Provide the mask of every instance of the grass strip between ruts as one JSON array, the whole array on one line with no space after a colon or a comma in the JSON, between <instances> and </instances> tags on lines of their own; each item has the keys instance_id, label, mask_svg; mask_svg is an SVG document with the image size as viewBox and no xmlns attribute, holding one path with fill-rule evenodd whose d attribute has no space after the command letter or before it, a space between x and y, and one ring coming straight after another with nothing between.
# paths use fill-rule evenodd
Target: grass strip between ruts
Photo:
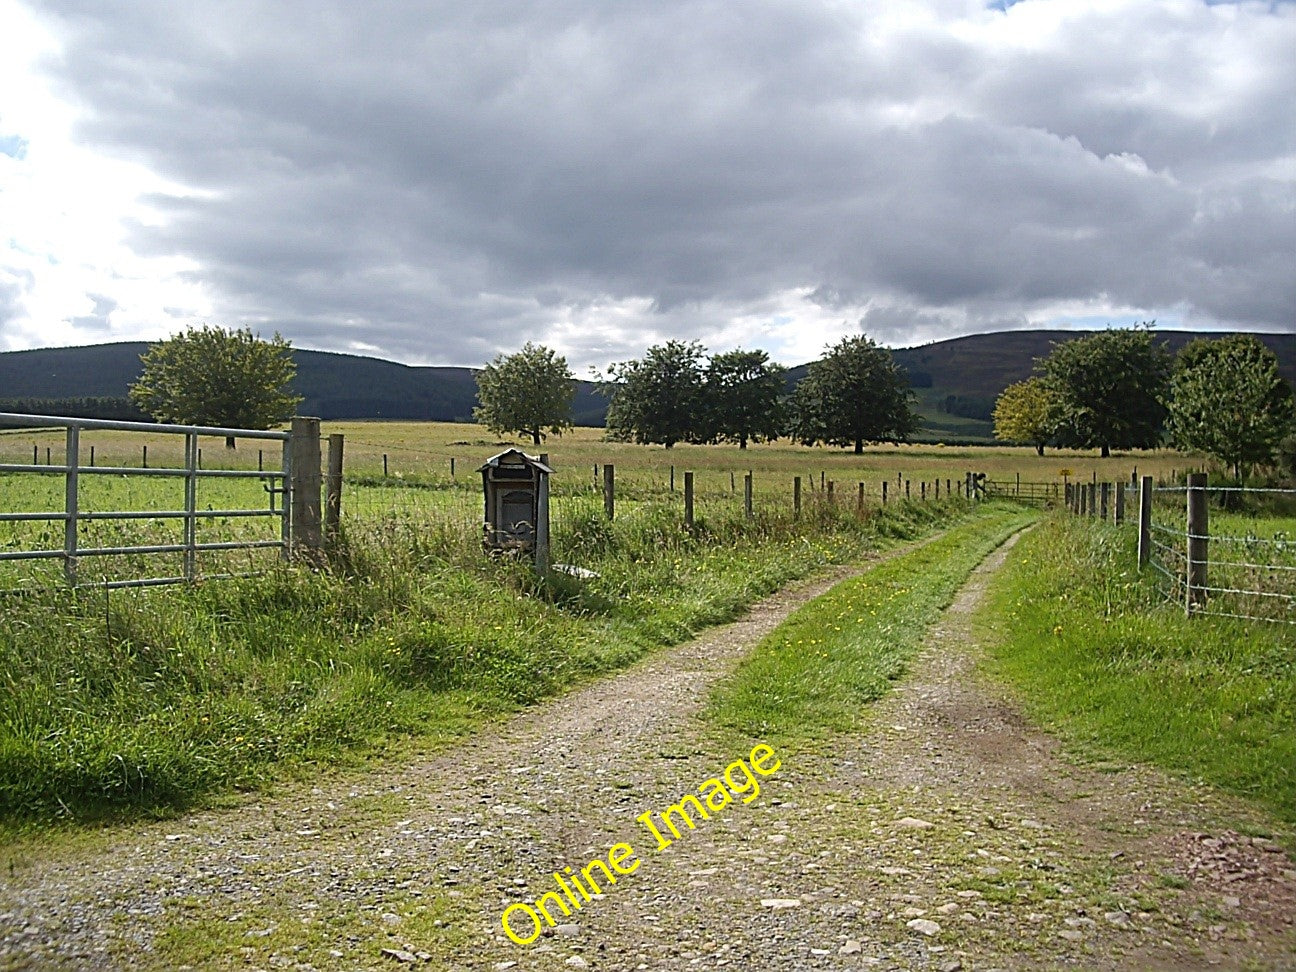
<instances>
[{"instance_id":1,"label":"grass strip between ruts","mask_svg":"<svg viewBox=\"0 0 1296 972\"><path fill-rule=\"evenodd\" d=\"M710 722L772 743L808 742L857 727L865 716L866 704L884 695L892 682L902 676L928 630L981 560L1037 515L1015 507L991 506L973 521L845 581L794 613L764 640L714 691L704 716Z\"/></svg>"}]
</instances>

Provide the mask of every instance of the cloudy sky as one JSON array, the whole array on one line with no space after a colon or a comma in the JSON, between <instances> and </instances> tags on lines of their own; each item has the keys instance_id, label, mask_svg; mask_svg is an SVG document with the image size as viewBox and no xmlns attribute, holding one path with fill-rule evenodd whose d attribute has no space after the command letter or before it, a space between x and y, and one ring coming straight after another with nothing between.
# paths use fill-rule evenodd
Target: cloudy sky
<instances>
[{"instance_id":1,"label":"cloudy sky","mask_svg":"<svg viewBox=\"0 0 1296 972\"><path fill-rule=\"evenodd\" d=\"M861 329L893 347L1006 328L1158 321L1165 328L1296 330L1296 4L1191 0L1027 0L1013 4L952 0L374 0L131 0L0 0L0 350L160 337L202 321L279 331L297 346L377 355L411 363L477 365L530 339L560 348L580 374L670 337L697 338L712 348L764 347L789 364L815 357L825 343Z\"/></svg>"}]
</instances>

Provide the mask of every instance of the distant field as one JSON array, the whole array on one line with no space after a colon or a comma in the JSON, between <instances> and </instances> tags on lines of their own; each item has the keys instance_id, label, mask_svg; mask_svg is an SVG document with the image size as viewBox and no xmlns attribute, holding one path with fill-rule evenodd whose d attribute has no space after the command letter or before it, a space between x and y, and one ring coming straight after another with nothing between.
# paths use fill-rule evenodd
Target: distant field
<instances>
[{"instance_id":1,"label":"distant field","mask_svg":"<svg viewBox=\"0 0 1296 972\"><path fill-rule=\"evenodd\" d=\"M1142 474L1165 475L1187 468L1191 461L1173 452L1140 453L1100 459L1096 453L1050 452L1041 459L1032 449L999 447L877 446L856 457L847 450L802 447L785 441L748 447L679 445L672 449L604 441L602 428L578 428L543 445L553 467L554 519L562 519L568 503L595 490L595 466L616 465L618 508L626 513L637 503L670 497L671 465L677 474L674 501L682 503L683 471L694 470L699 515L729 515L741 506L744 473L752 471L757 509L786 510L792 505L793 476L801 476L807 502L832 480L838 504L855 504L859 482L865 483L866 503L878 505L884 478L893 499L902 495L906 478L914 499L921 495L921 482L957 484L967 471L986 473L991 479L1060 482L1062 477L1127 479L1136 465ZM342 433L345 439L344 517L366 519L395 512L438 511L475 526L480 520L480 480L475 470L488 457L512 445L538 451L519 440L499 438L478 425L434 422L324 422L323 434ZM177 479L84 475L79 496L86 510L183 509L183 482ZM173 436L87 431L81 438L81 463L101 465L140 467L146 445L150 468L182 466L182 439ZM0 474L0 510L17 511L62 510L62 475ZM180 542L180 521L137 520L127 524L103 522L83 525L82 546ZM203 468L278 469L279 444L245 439L231 452L218 437L201 440ZM63 434L22 430L0 433L0 462L63 462ZM200 480L199 509L266 508L270 497L257 480ZM201 522L199 540L274 539L278 529L276 520L219 518ZM61 547L61 523L0 524L0 549ZM202 554L205 572L253 568L275 557L274 551ZM26 576L54 581L61 570L60 561L0 563L0 589ZM127 576L141 561L87 561L85 577Z\"/></svg>"},{"instance_id":2,"label":"distant field","mask_svg":"<svg viewBox=\"0 0 1296 972\"><path fill-rule=\"evenodd\" d=\"M613 462L621 476L636 483L667 485L672 464L678 474L687 469L698 472L699 488L728 487L728 472L753 471L758 492L766 488L790 495L792 476L817 477L823 472L841 488L865 480L871 494L882 478L895 479L898 474L913 481L960 477L965 471L985 472L993 478L1021 474L1024 480L1061 481L1060 471L1067 469L1071 478L1087 478L1094 472L1111 479L1127 477L1135 464L1144 473L1159 475L1197 463L1171 451L1117 455L1103 461L1095 452L1051 451L1042 458L1029 448L987 447L945 447L934 445L876 446L857 457L846 450L799 446L785 441L748 447L678 445L672 449L604 441L602 428L578 428L561 437L550 437L543 446L556 470L556 489L593 481L593 465ZM449 459L454 456L459 478L475 469L485 458L511 445L539 451L519 441L502 439L475 425L446 423L328 422L324 430L346 435L347 469L351 475L381 475L383 452L388 454L390 473L449 478Z\"/></svg>"}]
</instances>

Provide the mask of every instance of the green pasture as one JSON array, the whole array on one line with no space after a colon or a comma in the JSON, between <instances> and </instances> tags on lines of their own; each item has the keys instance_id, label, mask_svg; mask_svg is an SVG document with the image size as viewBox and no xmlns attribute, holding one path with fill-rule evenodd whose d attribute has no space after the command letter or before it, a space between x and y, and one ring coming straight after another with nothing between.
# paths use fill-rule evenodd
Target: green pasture
<instances>
[{"instance_id":1,"label":"green pasture","mask_svg":"<svg viewBox=\"0 0 1296 972\"><path fill-rule=\"evenodd\" d=\"M992 479L1056 483L1093 477L1125 480L1133 469L1164 477L1191 464L1173 452L1099 458L1096 454L1068 453L1038 457L1032 449L878 445L858 457L845 450L805 447L782 441L748 447L679 445L671 449L603 441L603 429L578 428L544 443L555 472L551 485L555 526L601 494L603 467L614 464L618 515L632 516L641 504L673 506L682 517L684 471L694 472L696 513L702 519L742 515L745 475L751 472L757 514L783 516L793 510L793 478L801 477L804 505L827 503L831 483L833 504L848 511L857 508L862 482L866 508L879 507L885 480L890 503L909 495L914 500L956 490L967 472L984 472ZM488 457L510 446L532 447L470 424L399 422L325 422L322 434L342 433L345 455L343 522L352 526L388 516L434 516L473 536L482 519L478 466ZM77 495L82 511L183 510L185 482L180 477L131 477L82 471ZM180 468L184 462L182 437L85 429L80 440L79 465ZM84 548L181 543L183 526L180 519L140 519L128 521L84 521L78 527L78 545ZM0 473L0 510L11 512L62 512L65 482L61 474ZM200 437L202 469L278 470L281 466L282 443L245 438L228 450L222 437ZM84 582L180 574L181 553L81 558L79 575ZM197 489L199 511L269 510L271 498L261 480L200 478ZM65 436L60 432L21 429L0 432L0 463L64 462ZM198 520L198 541L273 540L279 536L279 520L269 517L203 517ZM62 550L63 522L0 523L0 550ZM63 569L61 560L0 562L0 590L60 584ZM199 552L199 572L210 575L262 569L276 561L276 550Z\"/></svg>"}]
</instances>

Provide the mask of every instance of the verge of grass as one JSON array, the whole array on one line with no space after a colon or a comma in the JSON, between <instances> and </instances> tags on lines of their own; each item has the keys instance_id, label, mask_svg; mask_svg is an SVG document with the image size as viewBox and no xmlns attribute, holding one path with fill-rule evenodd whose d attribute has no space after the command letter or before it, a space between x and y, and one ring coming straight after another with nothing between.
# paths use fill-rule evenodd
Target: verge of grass
<instances>
[{"instance_id":1,"label":"verge of grass","mask_svg":"<svg viewBox=\"0 0 1296 972\"><path fill-rule=\"evenodd\" d=\"M482 555L475 518L435 505L352 520L327 571L282 566L256 577L177 588L124 591L45 592L9 601L0 617L0 834L57 823L169 814L233 791L260 788L276 778L371 756L409 739L439 745L498 717L733 617L749 602L826 564L847 561L892 541L917 537L967 515L964 502L896 504L861 517L843 506L810 502L799 521L787 514L707 515L692 533L683 529L678 508L665 503L642 502L607 522L597 498L572 497L554 524L554 560L592 568L598 576L584 581L559 573L539 581L529 566Z\"/></svg>"},{"instance_id":2,"label":"verge of grass","mask_svg":"<svg viewBox=\"0 0 1296 972\"><path fill-rule=\"evenodd\" d=\"M1289 626L1204 617L1186 618L1180 605L1165 604L1150 571L1138 574L1133 529L1099 525L1058 514L1050 518L1017 545L996 580L978 620L991 651L990 671L1015 686L1026 712L1090 753L1149 762L1254 800L1289 825L1296 825L1296 655Z\"/></svg>"},{"instance_id":3,"label":"verge of grass","mask_svg":"<svg viewBox=\"0 0 1296 972\"><path fill-rule=\"evenodd\" d=\"M855 728L865 716L864 706L885 694L892 682L902 676L927 631L978 563L1012 534L1031 521L1035 514L996 504L984 509L973 521L957 527L935 540L835 586L831 591L798 610L759 644L733 674L716 687L704 716L709 721L770 742L809 742Z\"/></svg>"}]
</instances>

